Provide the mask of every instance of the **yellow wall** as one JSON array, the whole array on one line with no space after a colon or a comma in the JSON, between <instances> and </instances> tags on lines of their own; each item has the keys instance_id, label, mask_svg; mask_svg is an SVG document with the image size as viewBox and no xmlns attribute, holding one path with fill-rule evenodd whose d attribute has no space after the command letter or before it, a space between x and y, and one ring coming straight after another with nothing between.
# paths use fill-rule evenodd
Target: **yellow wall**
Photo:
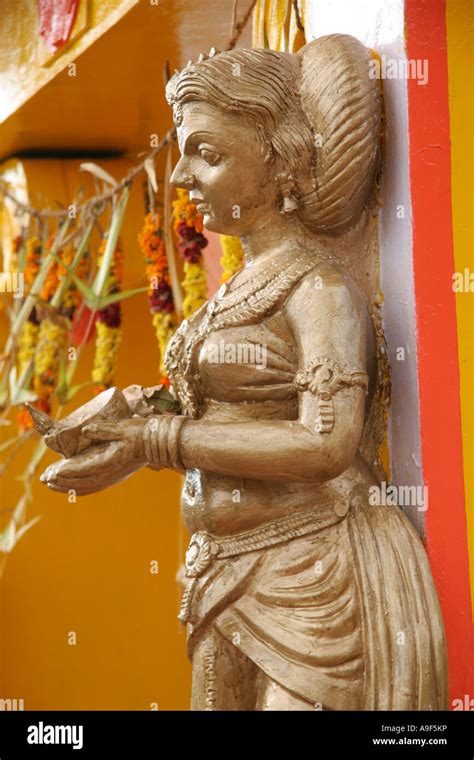
<instances>
[{"instance_id":1,"label":"yellow wall","mask_svg":"<svg viewBox=\"0 0 474 760\"><path fill-rule=\"evenodd\" d=\"M2 43L0 50L0 123L5 119L42 87L53 78L119 20L126 13L137 4L138 0L81 0L75 25L72 30L70 40L50 59L45 55L41 39L38 47L38 13L36 0L10 0L2 3L1 12Z\"/></svg>"},{"instance_id":2,"label":"yellow wall","mask_svg":"<svg viewBox=\"0 0 474 760\"><path fill-rule=\"evenodd\" d=\"M160 709L188 709L191 671L185 653L185 631L176 618L180 595L175 579L184 540L178 514L179 475L142 470L126 482L97 495L79 498L76 504L69 504L66 496L50 492L36 480L29 515L42 514L42 520L24 536L9 559L0 586L1 623L0 698L24 699L26 709L150 709L150 703L157 702ZM150 385L158 381L158 352L144 295L123 303L123 341L116 380L119 388L134 382ZM40 190L44 197L65 202L71 198L78 180L78 161L24 161L32 196ZM144 286L143 266L136 239L144 215L142 186L139 181L133 186L122 235L125 257L124 288ZM1 510L15 505L22 485L10 475L0 486ZM77 376L78 381L87 379L92 360L93 344L89 344ZM115 177L121 177L129 165L123 160L100 161ZM71 405L72 409L92 394L84 389ZM26 450L15 467L17 475L28 461ZM77 646L68 645L68 632L77 632ZM159 561L158 576L150 573L150 561ZM0 314L2 346L6 327L4 314ZM51 452L44 462L52 461L56 456Z\"/></svg>"},{"instance_id":3,"label":"yellow wall","mask_svg":"<svg viewBox=\"0 0 474 760\"><path fill-rule=\"evenodd\" d=\"M463 272L466 267L474 276L474 187L473 183L474 167L474 151L473 140L474 128L472 71L474 66L474 48L472 31L474 27L474 7L471 0L447 0L446 7L448 50L449 98L451 139L451 164L453 232L456 272ZM474 399L473 395L474 379L474 282L472 292L457 293L456 297L461 395L462 422L467 526L470 562L471 594L474 599Z\"/></svg>"}]
</instances>

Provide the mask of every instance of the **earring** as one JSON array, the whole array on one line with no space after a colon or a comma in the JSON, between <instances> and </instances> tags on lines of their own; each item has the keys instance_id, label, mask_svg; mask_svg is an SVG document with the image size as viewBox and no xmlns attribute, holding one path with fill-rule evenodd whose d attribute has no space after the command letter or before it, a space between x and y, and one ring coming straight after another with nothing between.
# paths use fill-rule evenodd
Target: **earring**
<instances>
[{"instance_id":1,"label":"earring","mask_svg":"<svg viewBox=\"0 0 474 760\"><path fill-rule=\"evenodd\" d=\"M285 172L277 174L277 178L283 198L283 205L281 209L281 213L290 213L296 210L299 204L295 194L296 182L291 174Z\"/></svg>"}]
</instances>

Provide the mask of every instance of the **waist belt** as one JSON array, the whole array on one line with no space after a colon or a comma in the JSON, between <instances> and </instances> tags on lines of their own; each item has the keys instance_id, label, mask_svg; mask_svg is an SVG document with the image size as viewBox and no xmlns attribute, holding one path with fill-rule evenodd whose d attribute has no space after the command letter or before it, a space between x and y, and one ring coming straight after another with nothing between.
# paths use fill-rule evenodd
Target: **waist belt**
<instances>
[{"instance_id":1,"label":"waist belt","mask_svg":"<svg viewBox=\"0 0 474 760\"><path fill-rule=\"evenodd\" d=\"M209 566L215 558L223 559L275 545L322 529L343 519L349 511L348 503L339 502L306 511L293 514L248 531L225 537L216 537L205 531L200 531L192 535L186 554L185 563L187 578L198 578Z\"/></svg>"},{"instance_id":2,"label":"waist belt","mask_svg":"<svg viewBox=\"0 0 474 760\"><path fill-rule=\"evenodd\" d=\"M287 516L254 529L227 537L216 537L205 531L200 531L193 534L190 540L185 559L186 577L190 579L183 593L178 617L183 623L189 620L190 607L197 578L208 569L214 559L223 559L283 543L292 539L315 532L341 521L349 512L349 500L345 503L341 501Z\"/></svg>"}]
</instances>

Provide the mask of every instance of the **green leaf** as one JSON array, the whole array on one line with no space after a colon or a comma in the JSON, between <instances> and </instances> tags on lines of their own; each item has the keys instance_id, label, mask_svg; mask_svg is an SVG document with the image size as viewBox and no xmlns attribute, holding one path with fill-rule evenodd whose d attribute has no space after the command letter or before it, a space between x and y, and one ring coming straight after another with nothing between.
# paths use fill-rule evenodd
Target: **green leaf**
<instances>
[{"instance_id":1,"label":"green leaf","mask_svg":"<svg viewBox=\"0 0 474 760\"><path fill-rule=\"evenodd\" d=\"M11 388L10 403L13 406L17 405L26 401L33 401L37 399L37 395L29 390L30 383L34 367L34 363L32 359L25 368L18 381L15 381L15 385Z\"/></svg>"},{"instance_id":2,"label":"green leaf","mask_svg":"<svg viewBox=\"0 0 474 760\"><path fill-rule=\"evenodd\" d=\"M109 305L118 301L125 300L136 295L147 291L148 289L146 286L141 288L135 289L128 291L123 291L106 296L100 299L98 306L98 309L104 309Z\"/></svg>"},{"instance_id":3,"label":"green leaf","mask_svg":"<svg viewBox=\"0 0 474 760\"><path fill-rule=\"evenodd\" d=\"M9 376L9 384L10 398L14 395L16 388L17 375L17 371L15 366L14 366L10 369Z\"/></svg>"},{"instance_id":4,"label":"green leaf","mask_svg":"<svg viewBox=\"0 0 474 760\"><path fill-rule=\"evenodd\" d=\"M26 492L22 496L18 501L13 514L13 519L16 525L19 525L23 523L25 518L26 512L26 507L28 502L31 501L31 494Z\"/></svg>"},{"instance_id":5,"label":"green leaf","mask_svg":"<svg viewBox=\"0 0 474 760\"><path fill-rule=\"evenodd\" d=\"M50 252L50 254L56 262L60 264L67 270L68 274L84 297L87 305L91 308L95 308L95 304L97 303L97 299L91 287L78 277L70 266L64 263L58 255Z\"/></svg>"},{"instance_id":6,"label":"green leaf","mask_svg":"<svg viewBox=\"0 0 474 760\"><path fill-rule=\"evenodd\" d=\"M10 334L4 352L6 355L10 352L13 346L15 338L30 314L35 302L41 291L47 276L51 263L50 256L54 259L60 247L65 234L71 221L67 219L60 225L51 249L47 250L31 288L29 293L24 300L20 309L12 323Z\"/></svg>"},{"instance_id":7,"label":"green leaf","mask_svg":"<svg viewBox=\"0 0 474 760\"><path fill-rule=\"evenodd\" d=\"M0 551L5 553L9 553L11 551L15 544L16 529L14 521L10 520L6 527L4 531L0 533Z\"/></svg>"},{"instance_id":8,"label":"green leaf","mask_svg":"<svg viewBox=\"0 0 474 760\"><path fill-rule=\"evenodd\" d=\"M160 399L164 398L171 401L176 402L177 400L175 397L164 384L161 385L150 395L146 397L151 400Z\"/></svg>"},{"instance_id":9,"label":"green leaf","mask_svg":"<svg viewBox=\"0 0 474 760\"><path fill-rule=\"evenodd\" d=\"M179 413L180 409L179 403L177 401L171 402L165 399L160 399L155 401L151 402L154 408L161 413L166 412Z\"/></svg>"},{"instance_id":10,"label":"green leaf","mask_svg":"<svg viewBox=\"0 0 474 760\"><path fill-rule=\"evenodd\" d=\"M83 295L87 306L93 311L98 311L103 309L115 302L124 300L147 291L147 287L138 288L128 291L123 291L103 296L98 296L94 289L95 285L89 286L76 276L72 268L62 262L58 255L53 255L56 261L66 268L70 277L75 283ZM101 272L105 258L105 254L98 274ZM109 273L111 262L110 260L107 277ZM115 246L111 253L114 254ZM112 220L111 229L114 224ZM116 238L118 238L118 231Z\"/></svg>"},{"instance_id":11,"label":"green leaf","mask_svg":"<svg viewBox=\"0 0 474 760\"><path fill-rule=\"evenodd\" d=\"M180 409L180 405L178 401L170 392L164 384L150 395L146 397L148 402L152 404L152 406L160 412L170 412L179 413Z\"/></svg>"},{"instance_id":12,"label":"green leaf","mask_svg":"<svg viewBox=\"0 0 474 760\"><path fill-rule=\"evenodd\" d=\"M92 287L96 297L101 298L104 294L104 290L112 263L113 256L117 243L129 194L129 187L127 184L123 191L118 205L113 214L109 230L105 248L101 263Z\"/></svg>"},{"instance_id":13,"label":"green leaf","mask_svg":"<svg viewBox=\"0 0 474 760\"><path fill-rule=\"evenodd\" d=\"M22 536L41 519L41 516L37 516L33 518L26 524L17 529L17 527L14 519L10 520L5 529L0 535L0 551L7 554L12 551Z\"/></svg>"},{"instance_id":14,"label":"green leaf","mask_svg":"<svg viewBox=\"0 0 474 760\"><path fill-rule=\"evenodd\" d=\"M88 242L94 226L94 220L91 218L85 229L70 267L66 265L67 274L63 279L53 297L51 301L51 305L56 308L60 306L63 300L65 294L70 285L72 279L74 278L76 286L79 288L78 282L84 284L83 282L75 273L87 249ZM61 262L62 266L66 266L64 262Z\"/></svg>"},{"instance_id":15,"label":"green leaf","mask_svg":"<svg viewBox=\"0 0 474 760\"><path fill-rule=\"evenodd\" d=\"M60 390L62 391L57 390L56 395L61 404L65 404L71 401L74 397L82 388L94 385L93 381L88 381L68 387L66 382L66 386Z\"/></svg>"},{"instance_id":16,"label":"green leaf","mask_svg":"<svg viewBox=\"0 0 474 760\"><path fill-rule=\"evenodd\" d=\"M26 401L33 401L37 399L37 395L31 391L26 387L29 382L30 373L24 373L20 379L22 384L17 383L17 376L16 369L14 366L10 371L9 375L10 397L10 403L13 407Z\"/></svg>"},{"instance_id":17,"label":"green leaf","mask_svg":"<svg viewBox=\"0 0 474 760\"><path fill-rule=\"evenodd\" d=\"M29 316L42 289L51 265L50 256L54 257L60 247L70 223L70 219L65 219L59 226L53 243L50 249L46 251L41 262L39 270L33 282L29 293L24 299L11 324L9 333L3 353L4 356L9 357L3 365L11 364L11 356L15 344L15 340ZM8 385L9 376L7 371L4 368L0 386L0 395L3 399L4 393Z\"/></svg>"},{"instance_id":18,"label":"green leaf","mask_svg":"<svg viewBox=\"0 0 474 760\"><path fill-rule=\"evenodd\" d=\"M62 357L59 364L58 379L56 390L56 396L61 404L66 402L62 399L66 399L68 387L67 378L66 365L64 357Z\"/></svg>"}]
</instances>

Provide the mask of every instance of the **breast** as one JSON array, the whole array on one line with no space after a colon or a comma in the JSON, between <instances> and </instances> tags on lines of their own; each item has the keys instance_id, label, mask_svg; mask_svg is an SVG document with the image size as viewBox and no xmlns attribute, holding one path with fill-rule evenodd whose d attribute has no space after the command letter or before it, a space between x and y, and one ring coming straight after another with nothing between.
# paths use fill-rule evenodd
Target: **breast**
<instances>
[{"instance_id":1,"label":"breast","mask_svg":"<svg viewBox=\"0 0 474 760\"><path fill-rule=\"evenodd\" d=\"M240 327L229 327L211 333L202 344L198 359L200 380L203 393L207 399L225 402L248 401L265 402L275 400L296 400L297 392L293 382L297 369L297 353L293 338L281 315L276 315L259 324Z\"/></svg>"}]
</instances>

